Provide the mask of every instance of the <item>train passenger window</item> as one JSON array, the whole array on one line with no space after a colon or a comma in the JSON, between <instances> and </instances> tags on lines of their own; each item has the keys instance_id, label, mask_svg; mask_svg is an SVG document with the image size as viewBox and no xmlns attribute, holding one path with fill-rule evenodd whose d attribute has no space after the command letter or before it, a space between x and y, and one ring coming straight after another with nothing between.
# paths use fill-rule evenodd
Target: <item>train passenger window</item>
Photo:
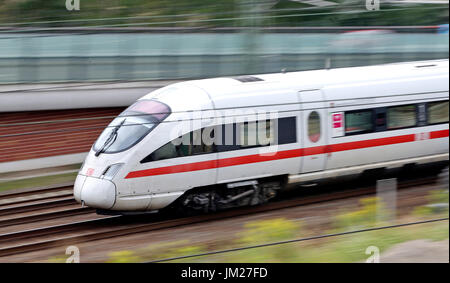
<instances>
[{"instance_id":1,"label":"train passenger window","mask_svg":"<svg viewBox=\"0 0 450 283\"><path fill-rule=\"evenodd\" d=\"M177 155L177 153L175 145L171 142L168 143L157 150L151 155L152 157L152 161L164 160L165 159L175 158Z\"/></svg>"},{"instance_id":2,"label":"train passenger window","mask_svg":"<svg viewBox=\"0 0 450 283\"><path fill-rule=\"evenodd\" d=\"M247 122L240 125L240 141L239 145L242 147L249 147L256 146L257 144L257 123L255 122L251 122L249 123Z\"/></svg>"},{"instance_id":3,"label":"train passenger window","mask_svg":"<svg viewBox=\"0 0 450 283\"><path fill-rule=\"evenodd\" d=\"M435 102L427 103L427 115L428 123L431 124L445 123L449 122L449 101L441 101L439 102Z\"/></svg>"},{"instance_id":4,"label":"train passenger window","mask_svg":"<svg viewBox=\"0 0 450 283\"><path fill-rule=\"evenodd\" d=\"M386 113L382 112L384 113L377 113L376 116L376 126L378 127L382 127L386 125Z\"/></svg>"},{"instance_id":5,"label":"train passenger window","mask_svg":"<svg viewBox=\"0 0 450 283\"><path fill-rule=\"evenodd\" d=\"M277 124L275 127L277 128L278 136L278 140L277 144L283 144L296 143L297 141L297 134L296 117L284 117L286 118L282 118L278 119Z\"/></svg>"},{"instance_id":6,"label":"train passenger window","mask_svg":"<svg viewBox=\"0 0 450 283\"><path fill-rule=\"evenodd\" d=\"M347 135L360 134L372 132L374 127L373 120L373 110L357 110L359 111L345 112L345 134Z\"/></svg>"},{"instance_id":7,"label":"train passenger window","mask_svg":"<svg viewBox=\"0 0 450 283\"><path fill-rule=\"evenodd\" d=\"M275 139L274 128L274 121L268 120L264 120L266 121L247 122L240 124L240 147L242 148L258 146L266 146L274 143Z\"/></svg>"},{"instance_id":8,"label":"train passenger window","mask_svg":"<svg viewBox=\"0 0 450 283\"><path fill-rule=\"evenodd\" d=\"M320 121L320 117L318 113L319 112L314 111L310 113L308 119L308 136L310 141L314 143L318 141L320 138L321 134Z\"/></svg>"},{"instance_id":9,"label":"train passenger window","mask_svg":"<svg viewBox=\"0 0 450 283\"><path fill-rule=\"evenodd\" d=\"M211 153L215 151L215 144L214 127L209 127L194 131L186 134L181 137L174 140L166 144L155 151L141 161L143 163L179 157L183 157L201 154Z\"/></svg>"},{"instance_id":10,"label":"train passenger window","mask_svg":"<svg viewBox=\"0 0 450 283\"><path fill-rule=\"evenodd\" d=\"M240 149L239 142L237 139L238 134L237 134L239 129L237 124L235 123L231 123L229 124L225 124L218 127L217 135L218 133L217 139L220 143L217 143L217 151L220 152L225 152L232 151Z\"/></svg>"},{"instance_id":11,"label":"train passenger window","mask_svg":"<svg viewBox=\"0 0 450 283\"><path fill-rule=\"evenodd\" d=\"M192 155L192 148L191 144L192 138L192 134L191 132L182 136L181 139L176 142L177 145L176 146L177 157L181 157L188 156Z\"/></svg>"},{"instance_id":12,"label":"train passenger window","mask_svg":"<svg viewBox=\"0 0 450 283\"><path fill-rule=\"evenodd\" d=\"M397 129L409 127L416 126L417 122L417 116L416 105L402 105L404 106L387 107L387 129Z\"/></svg>"},{"instance_id":13,"label":"train passenger window","mask_svg":"<svg viewBox=\"0 0 450 283\"><path fill-rule=\"evenodd\" d=\"M203 128L200 136L200 130L190 132L156 150L141 161L143 163L171 158L191 156L194 155L212 153L217 151L221 152L237 150L242 148L246 148L270 145L279 144L297 143L296 117L285 117L279 119L237 124L229 124Z\"/></svg>"},{"instance_id":14,"label":"train passenger window","mask_svg":"<svg viewBox=\"0 0 450 283\"><path fill-rule=\"evenodd\" d=\"M258 121L258 144L262 146L272 145L275 144L275 128L274 121L272 120L267 120L265 121Z\"/></svg>"},{"instance_id":15,"label":"train passenger window","mask_svg":"<svg viewBox=\"0 0 450 283\"><path fill-rule=\"evenodd\" d=\"M192 145L190 146L192 155L200 154L211 153L214 151L214 127L206 127L208 128L203 128L201 131L199 130L192 132L191 131L191 135Z\"/></svg>"}]
</instances>

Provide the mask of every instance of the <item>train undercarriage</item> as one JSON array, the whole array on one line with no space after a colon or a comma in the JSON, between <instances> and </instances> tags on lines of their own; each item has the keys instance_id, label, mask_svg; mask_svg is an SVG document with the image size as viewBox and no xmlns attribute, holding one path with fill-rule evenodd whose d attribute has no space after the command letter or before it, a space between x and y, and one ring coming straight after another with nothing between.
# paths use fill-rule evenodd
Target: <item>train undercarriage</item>
<instances>
[{"instance_id":1,"label":"train undercarriage","mask_svg":"<svg viewBox=\"0 0 450 283\"><path fill-rule=\"evenodd\" d=\"M222 186L217 186L205 189L191 191L180 199L176 204L184 209L201 212L213 212L231 208L246 206L252 206L266 203L277 195L277 193L282 187L281 182L277 181L265 182L261 183L255 180L248 181L233 183Z\"/></svg>"}]
</instances>

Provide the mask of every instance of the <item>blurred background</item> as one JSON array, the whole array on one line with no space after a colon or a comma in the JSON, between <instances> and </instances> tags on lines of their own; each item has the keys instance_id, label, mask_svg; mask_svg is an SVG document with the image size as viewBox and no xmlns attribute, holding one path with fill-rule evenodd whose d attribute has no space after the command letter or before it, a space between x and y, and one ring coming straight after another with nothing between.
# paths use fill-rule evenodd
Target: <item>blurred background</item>
<instances>
[{"instance_id":1,"label":"blurred background","mask_svg":"<svg viewBox=\"0 0 450 283\"><path fill-rule=\"evenodd\" d=\"M72 165L81 163L97 136L112 118L137 99L153 90L177 81L202 78L356 66L408 61L448 58L448 0L301 0L182 0L176 1L156 0L0 0L0 181L12 179L1 175L3 173L59 166L70 166L61 171L74 171Z\"/></svg>"},{"instance_id":2,"label":"blurred background","mask_svg":"<svg viewBox=\"0 0 450 283\"><path fill-rule=\"evenodd\" d=\"M448 9L448 0L381 1L379 11L367 11L365 0L234 0L214 1L114 0L80 1L80 10L67 11L65 0L2 0L0 6L0 83L68 82L81 81L124 81L190 79L244 74L315 69L327 67L341 67L448 57Z\"/></svg>"},{"instance_id":3,"label":"blurred background","mask_svg":"<svg viewBox=\"0 0 450 283\"><path fill-rule=\"evenodd\" d=\"M78 6L74 0L0 0L0 196L6 192L33 188L71 186L85 156L100 133L109 122L135 100L153 90L181 80L228 76L368 65L396 62L449 58L449 0L318 0L80 0ZM230 219L220 225L206 224L201 227L173 228L125 241L118 239L102 246L92 243L85 244L83 254L93 252L86 260L118 262L147 261L187 255L225 248L271 242L371 227L379 225L373 218L377 211L378 202L372 198L338 201L325 209L319 205L313 209L299 207L298 211L256 215L237 221ZM365 249L374 244L383 250L406 241L429 239L443 241L435 247L437 251L447 250L444 260L448 262L448 221L412 228L344 237L336 240L301 243L187 260L229 262L256 261L287 262L363 261L366 257ZM448 169L435 187L420 188L399 197L399 222L448 216ZM19 256L8 259L14 261L64 261L63 249L26 258ZM0 232L12 232L5 226ZM148 239L155 239L149 247ZM403 250L414 250L409 245Z\"/></svg>"}]
</instances>

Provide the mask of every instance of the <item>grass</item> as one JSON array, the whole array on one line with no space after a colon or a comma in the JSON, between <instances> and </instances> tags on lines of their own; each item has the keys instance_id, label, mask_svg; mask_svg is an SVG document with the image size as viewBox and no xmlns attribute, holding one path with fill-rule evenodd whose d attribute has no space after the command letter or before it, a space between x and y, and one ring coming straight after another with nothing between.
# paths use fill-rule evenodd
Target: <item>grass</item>
<instances>
[{"instance_id":1,"label":"grass","mask_svg":"<svg viewBox=\"0 0 450 283\"><path fill-rule=\"evenodd\" d=\"M389 229L362 233L297 243L293 243L261 248L250 249L237 252L226 253L217 255L186 259L172 262L218 262L237 263L241 262L252 263L270 262L275 263L319 263L342 262L364 262L368 257L366 253L367 248L371 246L376 246L382 253L394 245L418 239L426 239L434 241L444 240L449 238L449 230L448 221L438 223L424 224L415 226ZM258 238L265 237L269 234L273 234L273 231L264 231L258 230L259 235L254 237L255 242L242 245L243 246L253 245L259 243ZM185 253L182 249L178 248L173 250L178 252L178 256L181 256L194 253ZM297 239L307 235L297 230ZM288 220L284 220L287 227L293 224ZM257 232L256 230L246 230L251 234ZM196 246L196 249L202 250L202 246ZM293 238L281 238L278 240L285 240ZM242 240L238 238L238 243ZM140 258L146 258L141 255Z\"/></svg>"},{"instance_id":2,"label":"grass","mask_svg":"<svg viewBox=\"0 0 450 283\"><path fill-rule=\"evenodd\" d=\"M448 190L432 190L426 198L428 205L416 207L413 212L391 222L388 216L392 215L377 198L365 198L360 200L359 208L354 210L348 210L333 214L330 218L332 225L319 226L285 218L274 218L247 222L242 224L242 229L230 237L213 239L208 242L200 242L188 239L181 241L163 241L155 242L143 248L129 250L113 251L106 255L105 261L113 263L144 262L191 255L214 251L244 247L334 233L352 231L401 223L408 223L428 219L434 219L448 217L448 206L438 210L423 210L430 205L448 203ZM358 233L347 235L276 245L267 247L250 249L220 254L175 260L168 262L201 263L207 262L234 263L263 263L267 262L280 263L294 263L365 262L370 256L368 248L374 246L379 249L381 262L383 262L383 252L398 244L415 240L448 241L449 237L449 221L436 222ZM66 258L62 255L49 259L50 262L61 262ZM386 218L379 218L380 210Z\"/></svg>"},{"instance_id":3,"label":"grass","mask_svg":"<svg viewBox=\"0 0 450 283\"><path fill-rule=\"evenodd\" d=\"M435 241L441 241L449 238L449 226L447 221L425 224L356 234L325 239L314 240L300 243L292 243L269 247L259 248L227 253L169 261L171 263L268 263L322 263L363 262L369 257L366 253L367 247L374 246L380 249L381 255L381 261L383 261L383 252L397 244L419 239L425 239ZM160 243L150 245L146 248L133 250L127 250L111 252L106 262L113 263L123 263L144 262L161 259L197 254L214 250L218 250L241 246L255 245L263 239L280 240L287 240L284 236L296 234L296 239L305 236L298 230L298 224L286 219L274 219L275 226L282 228L280 234L273 231L274 226L270 223L265 231L261 225L268 224L271 220L250 222L250 226L246 225L247 229L235 239L224 245L216 243L213 248L203 244L195 244L185 241ZM64 262L67 256L59 255L49 259L48 262ZM247 241L256 241L251 243Z\"/></svg>"},{"instance_id":4,"label":"grass","mask_svg":"<svg viewBox=\"0 0 450 283\"><path fill-rule=\"evenodd\" d=\"M449 228L448 221L437 222L354 234L280 245L201 257L190 258L169 262L223 262L234 263L245 262L249 263L276 262L282 263L287 262L363 262L370 256L365 253L369 246L376 246L382 253L397 244L420 239L439 241L449 239ZM282 218L255 221L244 224L242 231L236 234L234 238L229 240L210 244L187 242L177 242L152 245L144 249L122 251L111 253L107 262L139 262L190 255L210 251L241 247L305 237L321 234L349 231L392 224L388 222L379 223L375 216L377 215L377 203L375 198L368 198L361 200L361 209L338 214L333 217L334 226L320 231L310 231L304 227L303 223ZM403 223L416 221L425 218L433 218L448 217L448 210L443 211L431 212L425 215L419 215L415 212L398 221ZM428 198L430 204L448 200L445 197L446 191L433 191Z\"/></svg>"},{"instance_id":5,"label":"grass","mask_svg":"<svg viewBox=\"0 0 450 283\"><path fill-rule=\"evenodd\" d=\"M68 173L50 176L46 176L17 180L12 181L0 182L0 192L8 190L28 188L41 187L45 186L61 184L65 183L74 182L77 175L77 171L73 173Z\"/></svg>"}]
</instances>

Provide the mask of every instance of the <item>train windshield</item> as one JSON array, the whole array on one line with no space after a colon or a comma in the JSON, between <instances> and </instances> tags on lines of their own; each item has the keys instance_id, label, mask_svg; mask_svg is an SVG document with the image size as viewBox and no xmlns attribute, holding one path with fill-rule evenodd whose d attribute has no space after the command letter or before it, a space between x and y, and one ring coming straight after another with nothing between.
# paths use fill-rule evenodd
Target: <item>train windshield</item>
<instances>
[{"instance_id":1,"label":"train windshield","mask_svg":"<svg viewBox=\"0 0 450 283\"><path fill-rule=\"evenodd\" d=\"M117 153L129 149L140 141L168 116L171 114L170 109L166 104L153 100L140 100L129 107L110 123L97 140L93 148L97 156L103 153Z\"/></svg>"}]
</instances>

